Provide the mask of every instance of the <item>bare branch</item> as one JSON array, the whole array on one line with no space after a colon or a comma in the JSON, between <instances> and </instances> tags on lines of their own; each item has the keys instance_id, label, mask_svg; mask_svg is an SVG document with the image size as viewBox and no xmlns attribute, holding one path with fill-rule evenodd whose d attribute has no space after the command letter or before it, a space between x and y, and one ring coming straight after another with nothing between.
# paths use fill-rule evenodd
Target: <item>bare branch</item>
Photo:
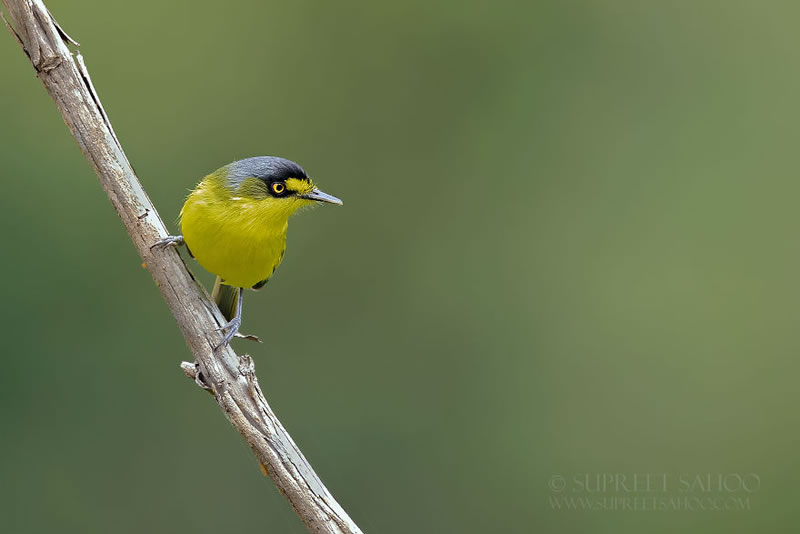
<instances>
[{"instance_id":1,"label":"bare branch","mask_svg":"<svg viewBox=\"0 0 800 534\"><path fill-rule=\"evenodd\" d=\"M310 531L324 533L356 533L361 531L327 490L270 408L258 384L252 359L248 356L239 356L229 347L213 350L220 340L220 334L214 330L226 322L205 291L189 273L177 252L171 249L150 251L150 245L167 234L165 226L134 173L111 126L80 54L74 59L67 44L77 45L55 21L41 0L2 0L9 15L9 28L28 56L39 78L57 106L79 146L91 164L109 198L175 318L195 359L194 363L184 362L181 366L186 374L214 395L224 414L245 439L265 472L269 475Z\"/></svg>"}]
</instances>

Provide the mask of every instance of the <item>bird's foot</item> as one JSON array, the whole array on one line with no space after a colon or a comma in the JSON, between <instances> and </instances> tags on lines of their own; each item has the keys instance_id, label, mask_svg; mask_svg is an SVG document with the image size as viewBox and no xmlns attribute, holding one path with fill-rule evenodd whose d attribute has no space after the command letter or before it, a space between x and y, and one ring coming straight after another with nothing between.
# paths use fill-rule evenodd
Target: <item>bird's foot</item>
<instances>
[{"instance_id":1,"label":"bird's foot","mask_svg":"<svg viewBox=\"0 0 800 534\"><path fill-rule=\"evenodd\" d=\"M231 339L237 334L239 329L241 325L241 317L237 316L230 321L226 324L215 330L225 332L223 339L217 347L215 347L215 350L223 346L228 345Z\"/></svg>"},{"instance_id":2,"label":"bird's foot","mask_svg":"<svg viewBox=\"0 0 800 534\"><path fill-rule=\"evenodd\" d=\"M219 328L215 331L226 331L226 334L220 344L215 347L215 350L222 346L229 344L231 339L236 338L263 343L263 341L258 336L237 332L242 322L237 318Z\"/></svg>"},{"instance_id":3,"label":"bird's foot","mask_svg":"<svg viewBox=\"0 0 800 534\"><path fill-rule=\"evenodd\" d=\"M164 249L168 247L176 247L186 244L182 235L178 235L176 236L168 236L159 240L150 247L151 250L155 248Z\"/></svg>"}]
</instances>

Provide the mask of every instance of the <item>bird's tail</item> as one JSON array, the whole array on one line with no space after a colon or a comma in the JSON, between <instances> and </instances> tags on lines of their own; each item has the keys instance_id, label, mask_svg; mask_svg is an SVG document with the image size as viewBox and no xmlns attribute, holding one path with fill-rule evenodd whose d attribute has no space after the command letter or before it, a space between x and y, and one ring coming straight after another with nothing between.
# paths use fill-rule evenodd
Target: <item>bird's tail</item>
<instances>
[{"instance_id":1,"label":"bird's tail","mask_svg":"<svg viewBox=\"0 0 800 534\"><path fill-rule=\"evenodd\" d=\"M211 297L218 306L227 321L231 321L235 315L237 307L239 290L237 288L223 284L221 278L217 276L212 293Z\"/></svg>"}]
</instances>

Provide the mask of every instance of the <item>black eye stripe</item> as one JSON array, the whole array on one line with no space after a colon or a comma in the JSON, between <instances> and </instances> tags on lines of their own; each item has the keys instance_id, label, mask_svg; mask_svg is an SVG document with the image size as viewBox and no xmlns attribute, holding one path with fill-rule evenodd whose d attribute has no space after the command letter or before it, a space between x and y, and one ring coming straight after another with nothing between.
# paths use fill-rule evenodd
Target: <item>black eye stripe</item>
<instances>
[{"instance_id":1,"label":"black eye stripe","mask_svg":"<svg viewBox=\"0 0 800 534\"><path fill-rule=\"evenodd\" d=\"M296 193L290 190L286 185L285 181L281 180L274 180L267 183L267 190L271 196L277 198L281 198L289 196Z\"/></svg>"}]
</instances>

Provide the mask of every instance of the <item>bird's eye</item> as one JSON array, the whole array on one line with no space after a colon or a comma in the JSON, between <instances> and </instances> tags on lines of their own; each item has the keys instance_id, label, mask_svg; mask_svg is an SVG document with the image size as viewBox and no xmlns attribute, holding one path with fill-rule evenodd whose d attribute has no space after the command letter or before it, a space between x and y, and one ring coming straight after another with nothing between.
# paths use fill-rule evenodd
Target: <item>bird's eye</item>
<instances>
[{"instance_id":1,"label":"bird's eye","mask_svg":"<svg viewBox=\"0 0 800 534\"><path fill-rule=\"evenodd\" d=\"M276 194L282 194L285 190L286 188L284 184L279 182L277 182L272 184L272 191Z\"/></svg>"}]
</instances>

